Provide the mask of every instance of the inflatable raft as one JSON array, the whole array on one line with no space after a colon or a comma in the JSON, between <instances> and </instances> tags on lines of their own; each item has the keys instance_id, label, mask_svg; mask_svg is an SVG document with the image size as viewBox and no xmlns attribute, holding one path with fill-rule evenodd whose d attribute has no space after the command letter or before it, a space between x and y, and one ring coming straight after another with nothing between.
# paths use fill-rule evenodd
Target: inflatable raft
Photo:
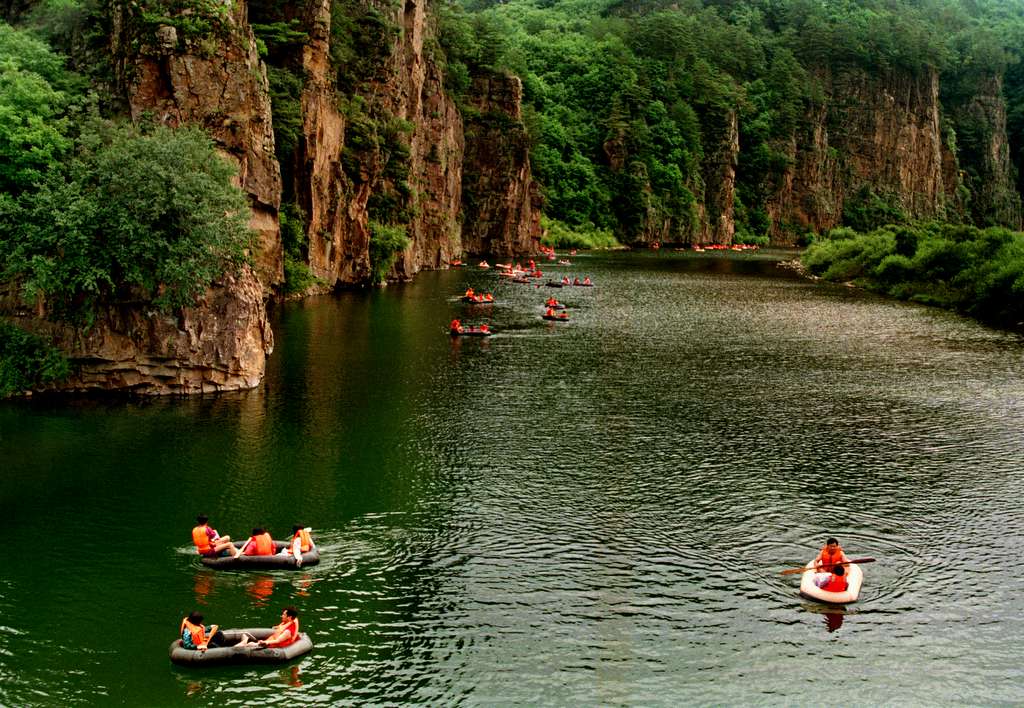
<instances>
[{"instance_id":1,"label":"inflatable raft","mask_svg":"<svg viewBox=\"0 0 1024 708\"><path fill-rule=\"evenodd\" d=\"M545 314L541 317L546 320L557 321L569 321L570 318L568 314L569 313L562 312L552 315Z\"/></svg>"},{"instance_id":2,"label":"inflatable raft","mask_svg":"<svg viewBox=\"0 0 1024 708\"><path fill-rule=\"evenodd\" d=\"M494 332L490 330L484 330L473 327L463 327L462 330L450 330L450 335L454 337L490 337Z\"/></svg>"},{"instance_id":3,"label":"inflatable raft","mask_svg":"<svg viewBox=\"0 0 1024 708\"><path fill-rule=\"evenodd\" d=\"M801 575L800 593L803 597L823 603L834 604L847 604L857 601L863 580L863 572L858 564L850 564L845 566L848 586L845 592L836 592L826 591L818 587L815 583L814 560L805 565L807 569Z\"/></svg>"},{"instance_id":4,"label":"inflatable raft","mask_svg":"<svg viewBox=\"0 0 1024 708\"><path fill-rule=\"evenodd\" d=\"M208 666L238 663L277 663L286 662L308 653L313 646L308 634L299 632L299 640L285 647L276 647L260 648L253 646L238 647L234 646L211 648L204 652L184 648L180 638L171 643L169 651L170 659L173 663L188 666ZM238 642L245 632L258 640L270 637L274 630L270 628L258 628L254 629L234 629L222 630L227 641Z\"/></svg>"},{"instance_id":5,"label":"inflatable raft","mask_svg":"<svg viewBox=\"0 0 1024 708\"><path fill-rule=\"evenodd\" d=\"M556 281L549 281L545 283L547 287L557 288L561 288L564 287L564 283L563 283Z\"/></svg>"},{"instance_id":6,"label":"inflatable raft","mask_svg":"<svg viewBox=\"0 0 1024 708\"><path fill-rule=\"evenodd\" d=\"M282 555L279 551L290 546L289 542L274 540L275 554L262 556L246 555L239 556L237 559L231 556L202 557L201 562L206 566L219 569L294 569L299 568L291 555ZM320 559L318 549L315 545L309 552L302 554L302 567L310 566L318 564ZM242 547L247 541L234 542L236 548Z\"/></svg>"}]
</instances>

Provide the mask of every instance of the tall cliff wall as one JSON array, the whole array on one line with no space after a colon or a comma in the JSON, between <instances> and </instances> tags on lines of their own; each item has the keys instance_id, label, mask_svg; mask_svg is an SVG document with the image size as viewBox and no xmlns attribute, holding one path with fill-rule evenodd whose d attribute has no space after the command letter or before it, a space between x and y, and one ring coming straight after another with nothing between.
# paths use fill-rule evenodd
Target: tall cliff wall
<instances>
[{"instance_id":1,"label":"tall cliff wall","mask_svg":"<svg viewBox=\"0 0 1024 708\"><path fill-rule=\"evenodd\" d=\"M266 73L247 19L247 5L243 2L229 4L230 11L220 19L219 31L215 35L195 36L169 22L154 27L138 3L112 3L113 29L111 47L119 82L125 91L133 120L148 118L173 126L188 124L201 126L213 139L221 152L238 165L238 183L249 196L251 211L250 226L259 236L259 245L254 254L258 276L268 289L283 281L283 265L278 216L281 188L280 170L274 154L274 137ZM181 17L187 17L188 10L181 9Z\"/></svg>"},{"instance_id":2,"label":"tall cliff wall","mask_svg":"<svg viewBox=\"0 0 1024 708\"><path fill-rule=\"evenodd\" d=\"M496 74L475 78L469 99L470 111L466 119L464 171L464 207L463 246L471 253L491 253L502 256L515 256L535 253L539 244L541 199L536 184L532 181L529 157L529 139L521 117L522 81L516 76Z\"/></svg>"},{"instance_id":3,"label":"tall cliff wall","mask_svg":"<svg viewBox=\"0 0 1024 708\"><path fill-rule=\"evenodd\" d=\"M896 71L872 76L857 69L837 73L821 72L818 77L826 99L810 108L802 129L784 146L790 161L779 188L766 205L772 221L772 242L789 243L800 230L825 231L841 223L846 200L865 187L892 200L911 218L945 217L952 214L956 185L948 184L944 161L944 145L940 128L939 75L933 70L917 75Z\"/></svg>"},{"instance_id":4,"label":"tall cliff wall","mask_svg":"<svg viewBox=\"0 0 1024 708\"><path fill-rule=\"evenodd\" d=\"M365 75L342 92L335 72L346 72L331 62L331 42L342 39L331 34L330 0L314 0L306 22L310 39L303 50L302 64L306 79L302 100L303 138L298 150L295 192L308 217L309 264L315 275L330 286L365 283L369 277L371 221L402 225L411 244L398 255L388 277L407 279L423 268L439 268L468 251L493 251L504 254L533 253L540 232L537 190L532 180L525 140L510 139L507 133L490 133L473 124L464 130L464 118L444 88L442 71L435 53L436 29L424 2L417 0L382 7L368 1L350 11L365 11L373 21L357 18L357 26L375 29L373 55L360 66ZM468 105L489 105L525 137L519 114L521 91L510 96L492 95L492 82L474 82Z\"/></svg>"}]
</instances>

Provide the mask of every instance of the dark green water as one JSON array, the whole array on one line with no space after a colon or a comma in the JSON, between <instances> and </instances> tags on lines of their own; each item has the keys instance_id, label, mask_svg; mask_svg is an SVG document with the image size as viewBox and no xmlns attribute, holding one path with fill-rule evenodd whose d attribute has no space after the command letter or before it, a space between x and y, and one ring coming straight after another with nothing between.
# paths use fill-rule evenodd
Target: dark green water
<instances>
[{"instance_id":1,"label":"dark green water","mask_svg":"<svg viewBox=\"0 0 1024 708\"><path fill-rule=\"evenodd\" d=\"M1024 602L1018 590L1024 423L1024 340L946 313L800 280L764 256L660 253L580 256L569 273L590 274L599 287L555 290L503 283L481 270L425 273L410 285L289 305L274 315L277 344L264 386L255 391L183 401L54 400L0 404L0 528L11 549L0 583L0 705L224 705L396 703L498 705L817 705L829 699L845 705L1020 704L1024 699L1019 643L1024 637ZM222 626L270 626L286 604L296 604L316 646L312 654L287 667L175 669L166 656L182 615L197 607ZM257 522L281 537L296 519L313 527L324 557L320 566L292 573L214 572L201 567L188 544L195 512L206 511L219 531L241 538ZM809 559L828 532L839 536L851 557L871 556L860 603L828 614L796 595L798 580L777 571ZM467 309L454 298L468 284L495 291L497 305L479 311L500 333L488 341L449 339L444 326ZM539 304L552 293L571 306L571 323L544 323Z\"/></svg>"}]
</instances>

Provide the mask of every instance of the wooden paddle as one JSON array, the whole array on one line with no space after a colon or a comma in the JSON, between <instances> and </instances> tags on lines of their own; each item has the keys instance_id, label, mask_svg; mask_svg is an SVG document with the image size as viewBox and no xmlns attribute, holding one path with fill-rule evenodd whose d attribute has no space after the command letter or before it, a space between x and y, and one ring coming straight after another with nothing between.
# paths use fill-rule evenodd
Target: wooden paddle
<instances>
[{"instance_id":1,"label":"wooden paddle","mask_svg":"<svg viewBox=\"0 0 1024 708\"><path fill-rule=\"evenodd\" d=\"M875 558L861 558L857 559L853 559L849 561L840 563L823 565L819 568L824 569L831 568L840 565L859 564L875 562ZM801 567L799 568L794 568L781 571L781 574L786 575L801 573L805 572L808 570L814 570L814 568Z\"/></svg>"}]
</instances>

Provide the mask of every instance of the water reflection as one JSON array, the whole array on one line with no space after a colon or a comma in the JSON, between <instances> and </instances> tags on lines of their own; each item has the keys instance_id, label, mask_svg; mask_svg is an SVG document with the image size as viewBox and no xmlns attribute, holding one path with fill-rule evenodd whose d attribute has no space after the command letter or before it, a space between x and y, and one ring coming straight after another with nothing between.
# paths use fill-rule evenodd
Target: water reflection
<instances>
[{"instance_id":1,"label":"water reflection","mask_svg":"<svg viewBox=\"0 0 1024 708\"><path fill-rule=\"evenodd\" d=\"M246 583L246 592L253 601L254 606L258 608L262 608L267 606L274 591L274 577L267 575L255 575Z\"/></svg>"}]
</instances>

